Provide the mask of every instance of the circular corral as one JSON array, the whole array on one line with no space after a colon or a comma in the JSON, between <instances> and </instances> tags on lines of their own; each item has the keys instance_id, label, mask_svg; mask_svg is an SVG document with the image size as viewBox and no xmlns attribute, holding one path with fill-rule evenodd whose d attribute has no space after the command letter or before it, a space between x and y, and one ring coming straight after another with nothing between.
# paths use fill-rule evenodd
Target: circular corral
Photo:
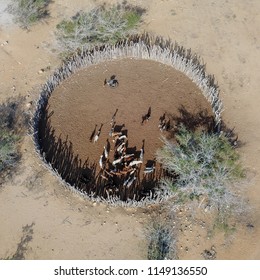
<instances>
[{"instance_id":1,"label":"circular corral","mask_svg":"<svg viewBox=\"0 0 260 280\"><path fill-rule=\"evenodd\" d=\"M116 46L105 47L91 52L84 51L74 57L58 71L51 78L46 84L40 99L35 117L36 136L35 141L41 154L47 163L73 188L93 199L101 199L115 203L119 201L125 204L133 204L146 201L159 201L168 195L157 190L157 183L164 172L156 162L155 157L155 152L161 145L160 136L174 137L175 128L181 123L191 128L211 129L220 122L221 103L218 98L218 92L213 78L205 74L204 67L200 65L196 56L192 56L190 52L157 38L152 44L150 36L144 35L121 43ZM112 78L118 82L114 88L108 81ZM118 149L124 141L125 149L118 153ZM134 161L142 162L135 165L130 164ZM131 159L127 159L126 155L132 155ZM162 128L162 124L167 124Z\"/></svg>"}]
</instances>

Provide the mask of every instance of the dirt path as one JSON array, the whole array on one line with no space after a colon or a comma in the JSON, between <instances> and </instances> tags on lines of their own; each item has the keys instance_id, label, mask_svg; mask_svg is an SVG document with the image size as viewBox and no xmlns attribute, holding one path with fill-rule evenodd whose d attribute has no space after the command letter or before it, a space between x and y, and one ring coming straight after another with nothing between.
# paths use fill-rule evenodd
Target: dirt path
<instances>
[{"instance_id":1,"label":"dirt path","mask_svg":"<svg viewBox=\"0 0 260 280\"><path fill-rule=\"evenodd\" d=\"M187 252L180 253L180 258L201 258L201 251L207 246L215 245L218 251L217 258L226 259L260 259L260 251L259 229L260 223L260 178L257 166L260 166L260 155L259 142L260 138L259 113L260 98L258 91L260 84L258 76L260 71L260 19L259 14L260 4L258 0L246 1L242 0L212 1L203 0L199 2L194 0L174 1L128 1L147 7L147 13L141 29L170 38L198 53L207 64L207 71L215 75L219 83L222 99L225 107L224 118L230 127L234 127L244 145L240 150L244 166L248 169L249 181L244 193L253 207L252 218L254 228L249 231L244 223L237 231L234 240L227 244L220 235L205 241L202 237L199 246L189 245L191 249ZM105 205L95 205L71 194L43 167L33 151L33 144L27 136L22 147L23 160L18 172L0 188L0 259L15 255L30 259L140 259L146 257L143 230L146 215L143 210L134 210L117 208L108 210ZM51 6L51 18L36 26L29 32L23 31L15 26L0 25L0 45L8 40L8 43L0 47L0 102L10 97L19 95L28 96L28 102L37 98L37 89L50 73L47 67L53 70L59 63L56 54L50 51L50 44L53 39L52 30L63 14L69 15L84 7L89 8L94 6L94 2L65 0L67 1L55 1ZM184 234L179 244L185 246L187 238ZM188 239L194 240L194 236Z\"/></svg>"}]
</instances>

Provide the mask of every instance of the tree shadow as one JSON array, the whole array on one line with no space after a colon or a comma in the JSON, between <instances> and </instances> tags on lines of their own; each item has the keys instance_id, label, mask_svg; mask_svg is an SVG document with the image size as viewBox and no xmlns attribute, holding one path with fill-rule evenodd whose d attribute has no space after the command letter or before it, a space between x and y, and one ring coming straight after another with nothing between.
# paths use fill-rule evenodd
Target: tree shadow
<instances>
[{"instance_id":1,"label":"tree shadow","mask_svg":"<svg viewBox=\"0 0 260 280\"><path fill-rule=\"evenodd\" d=\"M173 137L178 131L180 126L183 125L190 131L194 132L199 129L210 133L215 131L216 127L213 115L209 113L206 109L200 111L196 113L192 113L187 110L182 104L178 109L179 114L175 114L167 113L168 119L169 117L169 128L170 136Z\"/></svg>"},{"instance_id":2,"label":"tree shadow","mask_svg":"<svg viewBox=\"0 0 260 280\"><path fill-rule=\"evenodd\" d=\"M22 236L20 242L19 242L15 253L10 257L7 259L14 260L24 260L25 258L25 254L28 249L28 245L31 240L32 242L33 237L32 237L34 232L33 229L33 228L35 224L34 222L30 225L28 224L22 228L23 235Z\"/></svg>"},{"instance_id":3,"label":"tree shadow","mask_svg":"<svg viewBox=\"0 0 260 280\"><path fill-rule=\"evenodd\" d=\"M191 113L183 105L178 108L179 114L174 114L168 113L160 117L160 121L168 117L169 121L167 130L169 133L168 138L174 138L176 133L178 133L180 126L183 125L187 128L186 129L192 132L199 130L203 131L207 133L221 134L225 136L231 145L235 148L243 146L245 143L238 140L238 136L236 132L235 133L235 128L229 128L223 120L220 125L216 125L213 115L207 109L201 110L196 113Z\"/></svg>"}]
</instances>

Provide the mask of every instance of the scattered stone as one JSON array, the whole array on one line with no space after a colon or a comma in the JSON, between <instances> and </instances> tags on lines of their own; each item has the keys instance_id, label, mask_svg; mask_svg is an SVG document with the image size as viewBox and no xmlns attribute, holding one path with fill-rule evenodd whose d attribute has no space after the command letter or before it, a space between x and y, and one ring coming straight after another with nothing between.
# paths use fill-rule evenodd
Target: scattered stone
<instances>
[{"instance_id":1,"label":"scattered stone","mask_svg":"<svg viewBox=\"0 0 260 280\"><path fill-rule=\"evenodd\" d=\"M249 223L245 226L249 229L253 229L254 227L254 225L250 223Z\"/></svg>"},{"instance_id":2,"label":"scattered stone","mask_svg":"<svg viewBox=\"0 0 260 280\"><path fill-rule=\"evenodd\" d=\"M253 224L249 223L248 222L246 226L248 230L252 231L253 230L255 226Z\"/></svg>"},{"instance_id":3,"label":"scattered stone","mask_svg":"<svg viewBox=\"0 0 260 280\"><path fill-rule=\"evenodd\" d=\"M28 109L31 107L33 102L31 101L27 103L26 106Z\"/></svg>"},{"instance_id":4,"label":"scattered stone","mask_svg":"<svg viewBox=\"0 0 260 280\"><path fill-rule=\"evenodd\" d=\"M1 46L4 46L10 43L9 42L8 40L3 43L1 43Z\"/></svg>"},{"instance_id":5,"label":"scattered stone","mask_svg":"<svg viewBox=\"0 0 260 280\"><path fill-rule=\"evenodd\" d=\"M43 74L41 73L45 72L45 70L43 68L39 70L38 73L39 74Z\"/></svg>"}]
</instances>

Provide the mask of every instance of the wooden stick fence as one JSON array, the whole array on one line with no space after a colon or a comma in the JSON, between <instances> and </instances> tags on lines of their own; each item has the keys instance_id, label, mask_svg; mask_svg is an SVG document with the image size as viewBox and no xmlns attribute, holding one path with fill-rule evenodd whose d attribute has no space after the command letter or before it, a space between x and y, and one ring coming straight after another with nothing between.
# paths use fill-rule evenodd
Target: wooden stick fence
<instances>
[{"instance_id":1,"label":"wooden stick fence","mask_svg":"<svg viewBox=\"0 0 260 280\"><path fill-rule=\"evenodd\" d=\"M97 47L91 50L83 48L79 50L58 68L53 73L42 87L39 97L36 104L36 109L34 113L32 125L32 135L38 156L43 160L44 164L66 186L73 192L84 196L92 201L108 203L115 206L121 206L142 207L150 204L162 202L172 196L170 190L159 187L152 193L138 201L134 199L123 201L116 197L109 196L105 198L96 196L95 193L79 190L77 186L65 182L51 164L47 162L41 151L39 133L39 128L40 120L45 117L44 115L48 100L53 91L60 83L79 70L88 66L116 59L127 58L144 59L156 61L172 66L173 68L182 72L190 78L201 90L204 96L211 105L214 116L215 124L218 131L220 130L221 118L221 114L223 110L223 106L219 96L219 92L218 87L213 76L206 74L204 65L196 54L193 54L190 49L186 49L170 40L166 40L161 37L154 37L146 33L139 35L134 35L124 40L119 41L114 45L105 45L101 47Z\"/></svg>"}]
</instances>

